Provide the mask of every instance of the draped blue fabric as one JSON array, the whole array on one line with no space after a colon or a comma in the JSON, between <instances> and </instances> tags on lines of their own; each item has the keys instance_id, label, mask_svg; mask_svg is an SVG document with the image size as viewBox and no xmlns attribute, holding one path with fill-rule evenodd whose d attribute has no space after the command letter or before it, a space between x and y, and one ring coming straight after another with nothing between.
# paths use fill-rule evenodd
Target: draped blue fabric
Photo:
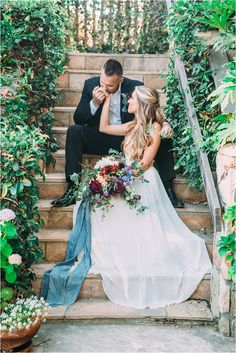
<instances>
[{"instance_id":1,"label":"draped blue fabric","mask_svg":"<svg viewBox=\"0 0 236 353\"><path fill-rule=\"evenodd\" d=\"M84 201L82 201L76 215L76 221L69 240L65 261L56 265L51 269L45 272L43 278L41 285L40 295L46 299L50 306L66 305L74 303L79 293L84 280L91 266L91 259L90 255L91 251L91 225L89 203Z\"/></svg>"}]
</instances>

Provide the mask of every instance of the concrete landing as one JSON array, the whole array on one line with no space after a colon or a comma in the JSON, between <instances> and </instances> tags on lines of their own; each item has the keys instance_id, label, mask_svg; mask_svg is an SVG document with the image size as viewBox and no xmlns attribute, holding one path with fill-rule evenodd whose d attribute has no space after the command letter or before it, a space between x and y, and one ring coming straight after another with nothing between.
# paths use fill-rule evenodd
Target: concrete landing
<instances>
[{"instance_id":1,"label":"concrete landing","mask_svg":"<svg viewBox=\"0 0 236 353\"><path fill-rule=\"evenodd\" d=\"M61 323L44 323L33 341L33 348L32 352L36 353L57 352L99 352L146 352L153 353L174 352L178 353L183 352L193 353L218 352L234 352L234 339L231 337L224 337L219 334L214 327L202 327L196 326L192 327L188 327L173 325L151 324L107 324Z\"/></svg>"}]
</instances>

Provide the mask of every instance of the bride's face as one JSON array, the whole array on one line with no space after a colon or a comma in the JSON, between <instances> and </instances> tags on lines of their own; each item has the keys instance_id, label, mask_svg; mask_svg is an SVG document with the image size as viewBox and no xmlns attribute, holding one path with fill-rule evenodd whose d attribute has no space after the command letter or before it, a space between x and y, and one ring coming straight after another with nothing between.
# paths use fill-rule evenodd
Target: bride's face
<instances>
[{"instance_id":1,"label":"bride's face","mask_svg":"<svg viewBox=\"0 0 236 353\"><path fill-rule=\"evenodd\" d=\"M132 95L128 101L128 112L135 115L137 111L138 107L138 104L136 92L134 91L132 94Z\"/></svg>"}]
</instances>

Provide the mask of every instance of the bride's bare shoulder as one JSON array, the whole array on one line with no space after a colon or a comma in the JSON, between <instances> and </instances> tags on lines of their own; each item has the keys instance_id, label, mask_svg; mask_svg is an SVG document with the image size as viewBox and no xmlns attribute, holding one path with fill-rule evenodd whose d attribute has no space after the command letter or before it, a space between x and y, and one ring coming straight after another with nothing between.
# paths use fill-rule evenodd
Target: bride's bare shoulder
<instances>
[{"instance_id":1,"label":"bride's bare shoulder","mask_svg":"<svg viewBox=\"0 0 236 353\"><path fill-rule=\"evenodd\" d=\"M162 128L160 124L156 122L152 125L152 128L150 134L152 137L157 135L158 133L158 136Z\"/></svg>"}]
</instances>

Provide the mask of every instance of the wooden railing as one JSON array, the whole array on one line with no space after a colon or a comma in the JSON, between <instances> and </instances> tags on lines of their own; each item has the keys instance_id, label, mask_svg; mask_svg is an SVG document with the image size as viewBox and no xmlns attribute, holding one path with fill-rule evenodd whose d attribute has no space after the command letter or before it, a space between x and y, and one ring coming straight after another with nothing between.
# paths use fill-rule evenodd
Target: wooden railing
<instances>
[{"instance_id":1,"label":"wooden railing","mask_svg":"<svg viewBox=\"0 0 236 353\"><path fill-rule=\"evenodd\" d=\"M192 135L197 155L205 190L209 208L211 213L212 221L214 229L214 233L221 231L221 207L218 195L207 155L201 150L200 145L202 144L203 140L200 127L197 116L196 111L194 107L193 100L188 82L187 76L184 65L179 56L180 55L174 54L175 67L176 73L178 77L179 83L186 109L188 122L192 130ZM172 5L171 0L166 0L168 11L170 13Z\"/></svg>"}]
</instances>

